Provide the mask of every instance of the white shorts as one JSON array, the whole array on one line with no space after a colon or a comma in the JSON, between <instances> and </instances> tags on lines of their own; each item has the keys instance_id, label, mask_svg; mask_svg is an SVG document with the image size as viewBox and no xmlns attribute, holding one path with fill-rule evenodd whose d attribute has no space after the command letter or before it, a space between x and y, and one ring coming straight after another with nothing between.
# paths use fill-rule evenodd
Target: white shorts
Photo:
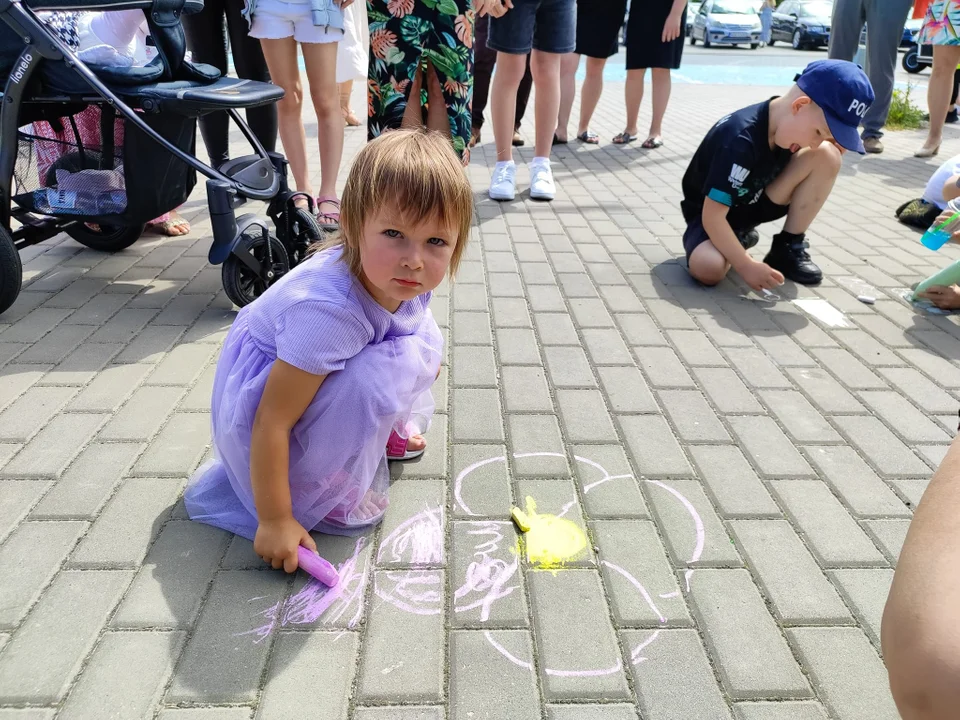
<instances>
[{"instance_id":1,"label":"white shorts","mask_svg":"<svg viewBox=\"0 0 960 720\"><path fill-rule=\"evenodd\" d=\"M322 43L339 42L344 35L340 30L313 25L310 2L301 1L287 2L283 0L258 0L253 17L249 36L260 39L282 39L290 37L301 43Z\"/></svg>"}]
</instances>

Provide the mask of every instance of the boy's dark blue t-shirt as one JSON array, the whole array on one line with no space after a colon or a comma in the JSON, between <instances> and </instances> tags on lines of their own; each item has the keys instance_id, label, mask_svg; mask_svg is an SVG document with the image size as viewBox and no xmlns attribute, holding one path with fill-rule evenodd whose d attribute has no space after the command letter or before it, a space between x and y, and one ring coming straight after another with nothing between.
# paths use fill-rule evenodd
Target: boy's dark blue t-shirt
<instances>
[{"instance_id":1,"label":"boy's dark blue t-shirt","mask_svg":"<svg viewBox=\"0 0 960 720\"><path fill-rule=\"evenodd\" d=\"M770 100L735 111L719 120L706 135L692 159L682 181L683 199L680 207L687 222L700 218L705 196L729 207L753 204L761 197L762 192L784 169L792 157L790 150L777 147L771 149L768 137Z\"/></svg>"}]
</instances>

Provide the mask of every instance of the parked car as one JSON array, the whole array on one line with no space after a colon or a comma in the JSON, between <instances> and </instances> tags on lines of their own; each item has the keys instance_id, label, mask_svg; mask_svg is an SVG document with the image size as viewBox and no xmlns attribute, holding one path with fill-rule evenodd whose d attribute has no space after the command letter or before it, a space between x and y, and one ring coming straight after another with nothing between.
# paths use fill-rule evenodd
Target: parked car
<instances>
[{"instance_id":1,"label":"parked car","mask_svg":"<svg viewBox=\"0 0 960 720\"><path fill-rule=\"evenodd\" d=\"M900 45L901 48L910 48L915 45L921 28L923 20L921 19L913 19L911 18L906 21L903 34Z\"/></svg>"},{"instance_id":2,"label":"parked car","mask_svg":"<svg viewBox=\"0 0 960 720\"><path fill-rule=\"evenodd\" d=\"M690 37L692 30L693 20L699 11L703 2L695 1L688 2L686 22L686 36Z\"/></svg>"},{"instance_id":3,"label":"parked car","mask_svg":"<svg viewBox=\"0 0 960 720\"><path fill-rule=\"evenodd\" d=\"M902 68L907 72L913 74L919 73L933 64L933 46L929 45L919 46L915 44L904 54L901 62Z\"/></svg>"},{"instance_id":4,"label":"parked car","mask_svg":"<svg viewBox=\"0 0 960 720\"><path fill-rule=\"evenodd\" d=\"M829 45L832 4L829 0L786 0L773 12L771 34L771 46L777 41L790 42L795 49L804 49Z\"/></svg>"},{"instance_id":5,"label":"parked car","mask_svg":"<svg viewBox=\"0 0 960 720\"><path fill-rule=\"evenodd\" d=\"M741 44L749 44L753 50L759 47L761 39L761 22L757 13L755 0L705 0L694 19L690 37L690 44L695 45L698 39L703 42L704 48L715 44L735 46Z\"/></svg>"}]
</instances>

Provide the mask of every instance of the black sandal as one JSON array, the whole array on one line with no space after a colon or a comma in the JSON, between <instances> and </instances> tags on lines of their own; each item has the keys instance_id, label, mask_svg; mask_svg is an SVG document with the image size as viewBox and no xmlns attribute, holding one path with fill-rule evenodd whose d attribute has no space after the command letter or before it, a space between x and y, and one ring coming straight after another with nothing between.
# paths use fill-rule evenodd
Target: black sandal
<instances>
[{"instance_id":1,"label":"black sandal","mask_svg":"<svg viewBox=\"0 0 960 720\"><path fill-rule=\"evenodd\" d=\"M595 133L589 130L587 130L577 136L577 140L584 143L588 144L592 144L596 145L599 144L599 136Z\"/></svg>"},{"instance_id":2,"label":"black sandal","mask_svg":"<svg viewBox=\"0 0 960 720\"><path fill-rule=\"evenodd\" d=\"M633 135L627 132L628 131L624 131L619 134L612 139L614 144L622 145L634 142L638 139L638 135Z\"/></svg>"},{"instance_id":3,"label":"black sandal","mask_svg":"<svg viewBox=\"0 0 960 720\"><path fill-rule=\"evenodd\" d=\"M663 145L662 139L658 136L652 136L642 143L641 147L644 149L657 149Z\"/></svg>"}]
</instances>

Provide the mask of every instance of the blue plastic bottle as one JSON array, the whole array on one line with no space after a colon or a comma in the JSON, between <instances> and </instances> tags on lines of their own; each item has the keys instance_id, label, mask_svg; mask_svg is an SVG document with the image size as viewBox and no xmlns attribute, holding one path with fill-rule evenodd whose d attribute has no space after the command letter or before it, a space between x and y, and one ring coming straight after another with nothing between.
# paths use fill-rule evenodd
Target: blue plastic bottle
<instances>
[{"instance_id":1,"label":"blue plastic bottle","mask_svg":"<svg viewBox=\"0 0 960 720\"><path fill-rule=\"evenodd\" d=\"M952 200L946 208L954 213L946 220L940 223L935 223L928 228L921 238L921 244L930 249L936 251L949 241L954 233L960 230L960 212Z\"/></svg>"}]
</instances>

